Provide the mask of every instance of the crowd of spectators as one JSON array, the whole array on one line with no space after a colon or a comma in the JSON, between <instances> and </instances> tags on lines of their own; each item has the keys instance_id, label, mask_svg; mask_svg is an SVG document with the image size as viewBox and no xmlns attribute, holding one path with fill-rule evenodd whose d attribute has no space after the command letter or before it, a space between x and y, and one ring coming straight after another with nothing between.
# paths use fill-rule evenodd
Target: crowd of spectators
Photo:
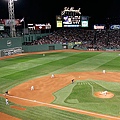
<instances>
[{"instance_id":1,"label":"crowd of spectators","mask_svg":"<svg viewBox=\"0 0 120 120\"><path fill-rule=\"evenodd\" d=\"M2 39L3 38L7 38L11 37L10 33L10 29L6 29L2 31L0 31L0 38ZM23 33L21 29L16 29L16 37L20 37L24 34Z\"/></svg>"},{"instance_id":2,"label":"crowd of spectators","mask_svg":"<svg viewBox=\"0 0 120 120\"><path fill-rule=\"evenodd\" d=\"M43 37L37 40L33 40L28 42L24 42L24 45L34 45L51 44L58 44L56 43L60 44L75 43L80 43L76 45L75 46L79 48L94 49L105 49L103 48L110 49L120 49L120 30L98 30L100 31L96 30L88 30L77 28L64 28L54 31L48 35L47 36L43 36Z\"/></svg>"},{"instance_id":3,"label":"crowd of spectators","mask_svg":"<svg viewBox=\"0 0 120 120\"><path fill-rule=\"evenodd\" d=\"M7 38L11 36L7 33L9 32L1 32L0 34L0 38Z\"/></svg>"},{"instance_id":4,"label":"crowd of spectators","mask_svg":"<svg viewBox=\"0 0 120 120\"><path fill-rule=\"evenodd\" d=\"M53 32L34 40L25 41L24 40L23 45L35 45L52 44L63 44L74 43L75 45L74 44L73 48L86 49L95 49L99 50L108 49L120 49L120 30L92 30L76 28L62 28L54 31ZM6 33L4 31L0 33L0 38L5 38L10 37L10 36L7 31ZM16 32L16 36L19 37L23 36L22 35L21 32L17 30Z\"/></svg>"}]
</instances>

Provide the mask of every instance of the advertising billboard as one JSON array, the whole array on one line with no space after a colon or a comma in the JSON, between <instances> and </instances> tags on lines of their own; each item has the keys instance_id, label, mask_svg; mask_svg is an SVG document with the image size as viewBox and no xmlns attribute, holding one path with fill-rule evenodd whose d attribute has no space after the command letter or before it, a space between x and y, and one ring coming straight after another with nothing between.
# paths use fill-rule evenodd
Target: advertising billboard
<instances>
[{"instance_id":1,"label":"advertising billboard","mask_svg":"<svg viewBox=\"0 0 120 120\"><path fill-rule=\"evenodd\" d=\"M88 27L88 21L81 21L81 27Z\"/></svg>"},{"instance_id":2,"label":"advertising billboard","mask_svg":"<svg viewBox=\"0 0 120 120\"><path fill-rule=\"evenodd\" d=\"M81 16L81 27L88 27L88 25L89 17L87 16Z\"/></svg>"},{"instance_id":3,"label":"advertising billboard","mask_svg":"<svg viewBox=\"0 0 120 120\"><path fill-rule=\"evenodd\" d=\"M35 24L35 30L40 30L47 29L51 29L51 24L49 23L45 23L47 24Z\"/></svg>"},{"instance_id":4,"label":"advertising billboard","mask_svg":"<svg viewBox=\"0 0 120 120\"><path fill-rule=\"evenodd\" d=\"M116 30L120 29L120 25L112 25L111 24L110 29L115 30Z\"/></svg>"},{"instance_id":5,"label":"advertising billboard","mask_svg":"<svg viewBox=\"0 0 120 120\"><path fill-rule=\"evenodd\" d=\"M56 18L56 27L62 27L62 17L59 15L57 15Z\"/></svg>"},{"instance_id":6,"label":"advertising billboard","mask_svg":"<svg viewBox=\"0 0 120 120\"><path fill-rule=\"evenodd\" d=\"M4 30L4 24L0 24L0 31Z\"/></svg>"},{"instance_id":7,"label":"advertising billboard","mask_svg":"<svg viewBox=\"0 0 120 120\"><path fill-rule=\"evenodd\" d=\"M14 19L16 20L12 19L14 20L6 19L0 19L0 24L4 24L4 26L10 26L12 22L13 25L20 26L21 24L20 19Z\"/></svg>"},{"instance_id":8,"label":"advertising billboard","mask_svg":"<svg viewBox=\"0 0 120 120\"><path fill-rule=\"evenodd\" d=\"M80 17L79 15L73 16L69 16L65 15L67 16L62 16L62 21L63 27L80 27L81 26Z\"/></svg>"},{"instance_id":9,"label":"advertising billboard","mask_svg":"<svg viewBox=\"0 0 120 120\"><path fill-rule=\"evenodd\" d=\"M94 29L97 30L104 30L105 29L105 25L101 24L100 25L96 24L95 26L94 24Z\"/></svg>"}]
</instances>

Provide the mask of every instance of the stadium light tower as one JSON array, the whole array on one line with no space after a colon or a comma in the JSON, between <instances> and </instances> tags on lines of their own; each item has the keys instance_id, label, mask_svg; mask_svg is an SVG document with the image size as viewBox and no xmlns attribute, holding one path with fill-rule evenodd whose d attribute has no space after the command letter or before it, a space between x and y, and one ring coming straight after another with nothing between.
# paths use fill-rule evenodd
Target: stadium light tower
<instances>
[{"instance_id":1,"label":"stadium light tower","mask_svg":"<svg viewBox=\"0 0 120 120\"><path fill-rule=\"evenodd\" d=\"M15 24L15 20L14 7L14 1L18 1L16 0L8 0L8 8L9 14L10 28L10 33L11 37L16 37L16 33Z\"/></svg>"}]
</instances>

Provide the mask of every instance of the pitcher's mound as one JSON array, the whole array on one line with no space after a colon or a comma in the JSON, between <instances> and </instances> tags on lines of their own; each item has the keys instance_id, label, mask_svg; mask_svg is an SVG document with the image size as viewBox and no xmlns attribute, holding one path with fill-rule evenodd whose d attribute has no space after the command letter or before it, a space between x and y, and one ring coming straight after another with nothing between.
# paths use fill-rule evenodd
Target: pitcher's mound
<instances>
[{"instance_id":1,"label":"pitcher's mound","mask_svg":"<svg viewBox=\"0 0 120 120\"><path fill-rule=\"evenodd\" d=\"M102 94L102 92L100 90L99 92L95 92L94 95L95 96L99 98L111 98L115 95L113 93L109 92L108 91L106 95Z\"/></svg>"}]
</instances>

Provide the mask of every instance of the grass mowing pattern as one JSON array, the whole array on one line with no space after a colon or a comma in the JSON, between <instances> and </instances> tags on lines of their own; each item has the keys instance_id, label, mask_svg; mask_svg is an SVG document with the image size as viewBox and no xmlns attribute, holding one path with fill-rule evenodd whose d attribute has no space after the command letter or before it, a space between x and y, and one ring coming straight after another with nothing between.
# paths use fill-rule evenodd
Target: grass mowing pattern
<instances>
[{"instance_id":1,"label":"grass mowing pattern","mask_svg":"<svg viewBox=\"0 0 120 120\"><path fill-rule=\"evenodd\" d=\"M63 94L63 90L59 90L59 91L55 93L56 99L53 103L56 104L72 107L80 109L87 110L104 114L109 114L114 116L118 116L119 115L120 105L120 91L119 89L120 83L115 83L115 86L114 83L115 82L109 82L101 81L103 82L95 81L85 81L79 82L80 81L76 82L74 86L71 85L66 87L65 89L63 88L64 89L64 93L67 93L67 91L72 91L68 94ZM105 91L106 90L110 92L114 93L115 96L114 97L110 99L106 99L98 98L94 96L94 92L103 91ZM59 97L60 94L64 96L63 100L65 101L60 102ZM116 89L117 90L112 90L112 86L110 90L109 88L113 85Z\"/></svg>"},{"instance_id":2,"label":"grass mowing pattern","mask_svg":"<svg viewBox=\"0 0 120 120\"><path fill-rule=\"evenodd\" d=\"M78 114L74 113L61 110L51 108L47 107L29 107L21 106L27 109L24 111L17 110L15 109L11 109L10 106L11 105L17 105L15 104L10 102L9 104L11 104L8 106L5 105L5 100L4 98L0 98L1 99L0 102L1 106L0 104L0 111L13 116L19 118L23 120L57 120L55 119L60 120L85 120L83 119L88 120L103 120L105 119L101 119L88 116L80 114ZM19 107L21 107L20 105Z\"/></svg>"},{"instance_id":3,"label":"grass mowing pattern","mask_svg":"<svg viewBox=\"0 0 120 120\"><path fill-rule=\"evenodd\" d=\"M103 69L110 70L111 68L111 71L119 70L120 72L120 57L116 57L118 58L115 58L109 62L108 62L104 65L100 66L99 69L103 68L101 69ZM116 65L116 63L117 63L117 64ZM106 69L106 68L107 68L108 69Z\"/></svg>"},{"instance_id":4,"label":"grass mowing pattern","mask_svg":"<svg viewBox=\"0 0 120 120\"><path fill-rule=\"evenodd\" d=\"M103 69L105 69L109 71L115 71L120 72L120 58L117 53L103 52L82 52L78 53L72 52L61 52L57 53L47 53L44 58L42 54L21 56L13 58L2 60L0 60L0 93L3 93L13 87L21 83L36 77L39 77L45 75L50 75L51 73L55 73L59 74L60 73L70 72L89 71L100 71ZM0 105L1 103L0 110L0 111L15 116L24 120L76 120L85 120L98 120L97 118L89 117L90 116L81 115L64 111L43 107L27 107L27 111L20 111L12 109L5 105L5 99L1 98ZM66 106L70 106L71 107L89 110L94 111L99 109L99 111L97 112L103 113L107 113L113 115L119 115L118 111L120 111L120 108L117 107L120 105L115 102L111 104L106 103L102 102L103 106L96 99L96 104L93 108L92 99L93 101L92 96L91 98L91 102L89 103L88 104L87 99L85 103L83 98L81 103L81 99L75 98L77 102L73 104L72 101L70 104L70 98L69 100L65 98L66 102L62 101L62 100L58 102L53 102L57 104L62 104ZM87 89L91 91L91 87L87 84ZM113 89L116 90L116 94L118 95L119 91L119 89L117 94L117 87ZM86 92L89 96L92 92ZM102 88L97 83L97 87ZM60 97L59 95L58 99L62 98L62 96ZM109 105L109 110L104 108L107 108ZM77 85L78 89L81 86ZM112 88L110 86L110 84L108 88ZM9 103L12 105L15 103ZM119 96L117 99L118 99L119 102ZM79 102L79 106L78 108L78 104ZM115 84L114 87L116 87ZM115 109L115 111L112 110Z\"/></svg>"}]
</instances>

